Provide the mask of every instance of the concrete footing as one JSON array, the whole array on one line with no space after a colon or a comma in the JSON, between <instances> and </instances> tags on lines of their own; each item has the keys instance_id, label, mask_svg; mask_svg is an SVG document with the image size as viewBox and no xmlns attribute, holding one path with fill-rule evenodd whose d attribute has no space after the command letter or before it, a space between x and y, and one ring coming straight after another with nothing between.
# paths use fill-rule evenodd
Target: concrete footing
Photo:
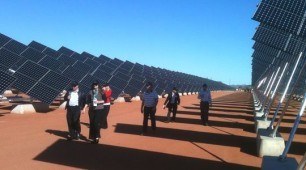
<instances>
[{"instance_id":1,"label":"concrete footing","mask_svg":"<svg viewBox=\"0 0 306 170\"><path fill-rule=\"evenodd\" d=\"M67 102L67 101L63 102L59 107L59 109L65 110Z\"/></svg>"},{"instance_id":2,"label":"concrete footing","mask_svg":"<svg viewBox=\"0 0 306 170\"><path fill-rule=\"evenodd\" d=\"M190 91L189 93L188 91L187 95L191 95Z\"/></svg>"},{"instance_id":3,"label":"concrete footing","mask_svg":"<svg viewBox=\"0 0 306 170\"><path fill-rule=\"evenodd\" d=\"M140 99L141 101L140 96L136 96L131 99L133 101L140 101Z\"/></svg>"},{"instance_id":4,"label":"concrete footing","mask_svg":"<svg viewBox=\"0 0 306 170\"><path fill-rule=\"evenodd\" d=\"M255 121L255 132L258 133L259 129L267 129L269 126L271 122L270 120L264 120L264 118L256 118Z\"/></svg>"},{"instance_id":5,"label":"concrete footing","mask_svg":"<svg viewBox=\"0 0 306 170\"><path fill-rule=\"evenodd\" d=\"M182 96L182 93L179 93L179 96Z\"/></svg>"},{"instance_id":6,"label":"concrete footing","mask_svg":"<svg viewBox=\"0 0 306 170\"><path fill-rule=\"evenodd\" d=\"M33 106L32 104L21 104L16 106L12 109L11 113L14 114L25 114L36 113L36 111Z\"/></svg>"},{"instance_id":7,"label":"concrete footing","mask_svg":"<svg viewBox=\"0 0 306 170\"><path fill-rule=\"evenodd\" d=\"M7 90L2 94L5 96L9 96L14 95L12 91L13 90Z\"/></svg>"},{"instance_id":8,"label":"concrete footing","mask_svg":"<svg viewBox=\"0 0 306 170\"><path fill-rule=\"evenodd\" d=\"M272 130L260 129L259 128L257 135L257 140L256 138L257 146L257 152L259 157L268 156L278 156L282 154L285 147L285 142L284 140L279 133L277 133L275 138L270 137L269 135L273 132Z\"/></svg>"},{"instance_id":9,"label":"concrete footing","mask_svg":"<svg viewBox=\"0 0 306 170\"><path fill-rule=\"evenodd\" d=\"M182 94L185 96L188 94L186 92Z\"/></svg>"},{"instance_id":10,"label":"concrete footing","mask_svg":"<svg viewBox=\"0 0 306 170\"><path fill-rule=\"evenodd\" d=\"M261 169L264 170L296 170L298 166L298 165L297 161L293 158L287 158L284 160L279 160L279 158L277 157L268 156L264 156L262 162L262 164Z\"/></svg>"},{"instance_id":11,"label":"concrete footing","mask_svg":"<svg viewBox=\"0 0 306 170\"><path fill-rule=\"evenodd\" d=\"M261 117L265 114L263 113L265 112L261 111L256 112L255 110L254 115L254 119L262 118Z\"/></svg>"},{"instance_id":12,"label":"concrete footing","mask_svg":"<svg viewBox=\"0 0 306 170\"><path fill-rule=\"evenodd\" d=\"M113 102L120 103L126 102L125 101L124 97L119 97Z\"/></svg>"}]
</instances>

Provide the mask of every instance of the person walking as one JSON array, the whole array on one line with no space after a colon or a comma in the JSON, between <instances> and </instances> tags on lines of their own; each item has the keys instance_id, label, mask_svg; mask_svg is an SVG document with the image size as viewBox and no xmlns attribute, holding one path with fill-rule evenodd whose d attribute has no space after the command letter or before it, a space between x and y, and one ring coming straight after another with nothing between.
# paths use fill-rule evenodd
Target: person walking
<instances>
[{"instance_id":1,"label":"person walking","mask_svg":"<svg viewBox=\"0 0 306 170\"><path fill-rule=\"evenodd\" d=\"M95 144L99 143L99 139L101 138L100 130L101 122L101 117L103 113L104 105L103 105L105 100L106 102L106 97L100 85L99 86L99 82L94 82L91 87L91 89L88 95L87 94L86 104L84 108L84 113L87 107L89 107L89 108L88 112L90 121L89 135L89 139L93 140L92 141L91 143L95 143Z\"/></svg>"},{"instance_id":2,"label":"person walking","mask_svg":"<svg viewBox=\"0 0 306 170\"><path fill-rule=\"evenodd\" d=\"M104 103L103 115L101 121L101 128L106 129L108 128L108 123L107 119L110 109L111 103L112 91L109 85L109 83L105 83L103 86L103 90L106 97L106 99Z\"/></svg>"},{"instance_id":3,"label":"person walking","mask_svg":"<svg viewBox=\"0 0 306 170\"><path fill-rule=\"evenodd\" d=\"M201 118L202 122L204 126L208 126L209 111L209 107L213 106L212 105L212 102L210 90L207 89L207 84L204 84L202 87L204 88L199 92L198 97L199 100L200 98L200 102Z\"/></svg>"},{"instance_id":4,"label":"person walking","mask_svg":"<svg viewBox=\"0 0 306 170\"><path fill-rule=\"evenodd\" d=\"M170 121L171 111L173 114L173 115L171 119L173 121L175 121L177 110L177 108L180 103L180 97L178 93L177 88L174 87L172 91L173 92L168 93L168 95L164 103L163 108L164 110L167 106L168 109L167 118L166 122L169 123Z\"/></svg>"},{"instance_id":5,"label":"person walking","mask_svg":"<svg viewBox=\"0 0 306 170\"><path fill-rule=\"evenodd\" d=\"M67 120L69 135L68 133L67 140L69 140L69 141L74 139L79 140L80 136L81 129L80 122L80 114L85 112L82 111L85 105L86 99L86 95L79 91L78 83L77 82L73 82L71 85L71 90L70 88L66 94L65 93L64 100L66 101L66 105L65 109L67 110L66 118Z\"/></svg>"},{"instance_id":6,"label":"person walking","mask_svg":"<svg viewBox=\"0 0 306 170\"><path fill-rule=\"evenodd\" d=\"M156 107L158 103L158 97L157 92L153 90L153 84L150 82L149 81L146 85L146 92L144 92L141 106L141 114L142 112L144 116L143 119L143 123L142 134L140 135L145 135L147 132L148 120L149 115L150 117L152 130L155 132L156 128L156 121L155 117L156 111Z\"/></svg>"}]
</instances>

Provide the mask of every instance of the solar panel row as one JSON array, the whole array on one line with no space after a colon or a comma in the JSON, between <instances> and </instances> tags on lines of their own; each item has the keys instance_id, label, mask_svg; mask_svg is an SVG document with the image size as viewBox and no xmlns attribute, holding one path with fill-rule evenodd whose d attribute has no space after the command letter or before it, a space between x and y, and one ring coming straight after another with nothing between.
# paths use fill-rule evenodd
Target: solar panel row
<instances>
[{"instance_id":1,"label":"solar panel row","mask_svg":"<svg viewBox=\"0 0 306 170\"><path fill-rule=\"evenodd\" d=\"M49 104L54 100L61 91L68 88L71 81L75 81L79 82L80 90L86 93L89 91L91 83L97 80L102 83L109 82L113 90L113 97L116 97L124 91L133 96L137 95L141 90L145 90L144 86L146 82L150 81L155 83L155 90L161 93L175 86L179 87L182 91L189 90L197 91L200 87L202 83L206 82L217 89L224 89L229 88L227 85L187 74L176 72L131 62L118 59L111 59L103 54L97 57L86 52L80 54L66 47L62 47L57 51L40 43L33 41L27 46L2 34L0 36L0 70L12 73L16 79L12 86L36 99Z\"/></svg>"}]
</instances>

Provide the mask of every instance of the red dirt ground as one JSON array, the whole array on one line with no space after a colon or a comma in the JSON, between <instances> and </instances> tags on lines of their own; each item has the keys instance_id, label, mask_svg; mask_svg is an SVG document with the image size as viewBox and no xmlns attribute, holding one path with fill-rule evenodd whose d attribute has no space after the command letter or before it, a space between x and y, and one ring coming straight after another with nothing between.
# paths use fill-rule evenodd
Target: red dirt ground
<instances>
[{"instance_id":1,"label":"red dirt ground","mask_svg":"<svg viewBox=\"0 0 306 170\"><path fill-rule=\"evenodd\" d=\"M124 103L117 103L111 107L111 111L108 119L110 128L101 130L102 138L97 146L85 140L88 136L88 114L81 115L82 129L82 139L78 141L66 141L67 131L65 110L57 110L44 114L34 114L18 115L8 114L10 108L6 105L0 105L0 128L1 140L0 165L1 169L134 169L150 169L159 170L182 169L186 170L197 169L260 169L262 158L256 157L256 145L253 119L252 94L243 92L213 92L213 106L210 111L210 119L209 126L201 125L199 109L199 102L195 95L182 97L182 102L178 109L176 122L165 123L166 110L161 109L164 99L160 99L157 114L157 130L154 135L149 129L147 136L140 136L142 124L142 115L140 111L140 102ZM288 156L296 158L298 162L306 150L306 119L303 117ZM293 108L291 112L287 114L280 130L283 136L287 141L297 110Z\"/></svg>"}]
</instances>

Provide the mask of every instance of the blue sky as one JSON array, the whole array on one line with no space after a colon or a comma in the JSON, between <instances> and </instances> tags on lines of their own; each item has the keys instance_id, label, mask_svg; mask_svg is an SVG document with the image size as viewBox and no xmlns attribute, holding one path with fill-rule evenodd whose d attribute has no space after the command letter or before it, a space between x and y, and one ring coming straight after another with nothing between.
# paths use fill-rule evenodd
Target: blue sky
<instances>
[{"instance_id":1,"label":"blue sky","mask_svg":"<svg viewBox=\"0 0 306 170\"><path fill-rule=\"evenodd\" d=\"M34 40L57 50L63 45L79 53L86 51L97 56L101 54L114 58L169 69L208 78L228 84L251 84L251 58L253 41L251 39L258 24L251 19L255 11L258 0L138 0L69 0L2 0L0 14L0 32L21 42L27 44Z\"/></svg>"}]
</instances>

